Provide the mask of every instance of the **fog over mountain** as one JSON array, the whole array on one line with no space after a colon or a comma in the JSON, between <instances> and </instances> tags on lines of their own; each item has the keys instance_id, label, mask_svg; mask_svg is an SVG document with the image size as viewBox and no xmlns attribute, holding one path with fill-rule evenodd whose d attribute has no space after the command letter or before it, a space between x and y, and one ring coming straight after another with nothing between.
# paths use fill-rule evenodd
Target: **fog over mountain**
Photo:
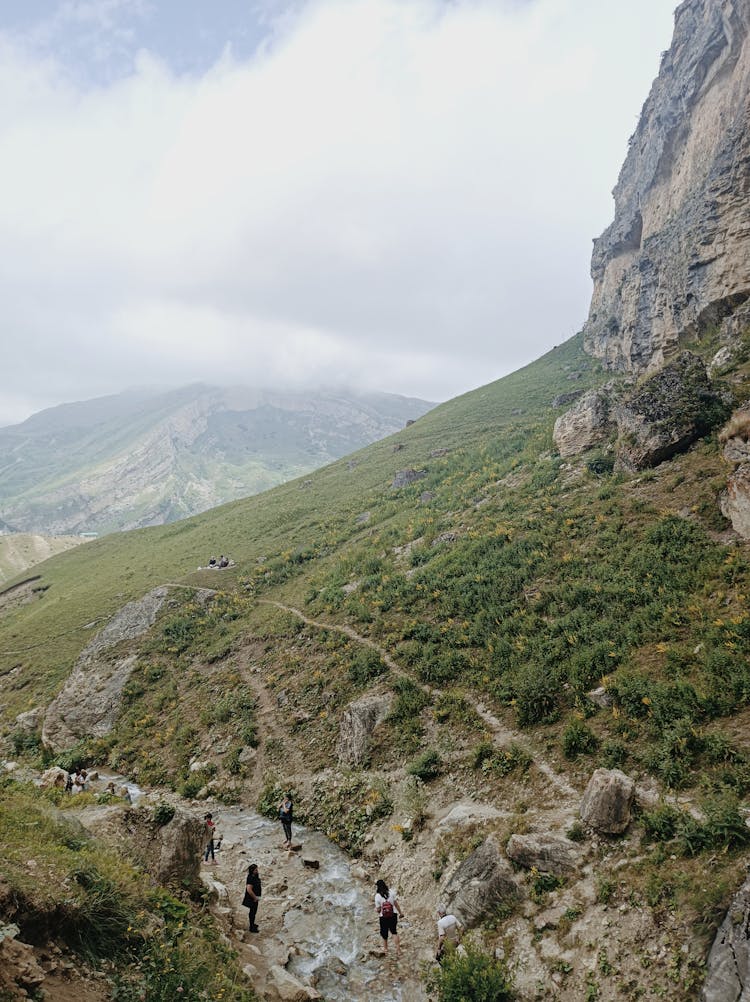
<instances>
[{"instance_id":1,"label":"fog over mountain","mask_svg":"<svg viewBox=\"0 0 750 1002\"><path fill-rule=\"evenodd\" d=\"M169 522L286 481L395 432L433 406L425 401L380 393L360 394L338 391L300 393L263 391L240 386L225 388L196 385L159 393L144 389L57 407L36 414L21 424L0 429L0 530L57 535L71 533L98 533Z\"/></svg>"}]
</instances>

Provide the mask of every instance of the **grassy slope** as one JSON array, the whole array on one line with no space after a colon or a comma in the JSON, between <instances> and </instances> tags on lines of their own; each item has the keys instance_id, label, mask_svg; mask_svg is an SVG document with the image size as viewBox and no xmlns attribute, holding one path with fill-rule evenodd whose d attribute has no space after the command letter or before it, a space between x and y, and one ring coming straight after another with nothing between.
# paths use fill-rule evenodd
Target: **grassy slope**
<instances>
[{"instance_id":1,"label":"grassy slope","mask_svg":"<svg viewBox=\"0 0 750 1002\"><path fill-rule=\"evenodd\" d=\"M707 888L701 854L741 844L746 832L735 803L750 791L750 622L746 610L750 581L746 542L727 547L716 500L728 474L714 437L706 438L685 455L634 478L593 474L582 461L563 465L551 452L554 395L604 380L575 338L519 372L443 405L397 435L299 481L169 526L101 539L37 567L45 588L34 601L0 614L0 672L7 673L3 713L9 730L16 713L51 698L99 620L164 580L219 587L228 592L207 609L188 598L169 610L143 651L121 720L112 736L90 752L151 782L173 784L192 797L211 774L190 774L190 758L222 746L220 775L228 798L242 796L247 774L241 754L257 741L255 710L247 694L247 671L257 669L273 705L284 703L282 729L261 747L269 780L328 767L333 759L339 712L353 695L384 685L396 691L396 705L373 747L371 765L388 775L429 747L452 759L450 782L466 793L522 811L543 791L525 778L529 765L517 751L498 756L468 700L480 698L511 726L526 729L534 748L581 788L596 765L618 766L708 806L705 825L663 808L643 818L639 831L657 843L600 891L674 916L675 930L699 920L708 938L737 878L737 857L731 853L716 856ZM387 814L388 792L365 774L352 774L339 785L335 803L327 786L316 787L309 820L321 828L338 819L330 834L355 853L371 820L344 807L366 803ZM297 606L313 619L351 626L390 652L414 681L439 685L447 694L433 701L383 673L383 665L345 637L308 627L256 600L260 597ZM211 552L228 552L237 566L221 574L195 571ZM425 468L426 477L399 491L390 486L395 471ZM615 702L611 710L599 710L585 694L603 680ZM739 397L747 396L748 366L744 362L731 374ZM468 847L447 845L446 859Z\"/></svg>"},{"instance_id":2,"label":"grassy slope","mask_svg":"<svg viewBox=\"0 0 750 1002\"><path fill-rule=\"evenodd\" d=\"M81 543L81 538L72 536L50 537L23 533L19 534L0 535L0 585L23 572L28 568L54 555Z\"/></svg>"}]
</instances>

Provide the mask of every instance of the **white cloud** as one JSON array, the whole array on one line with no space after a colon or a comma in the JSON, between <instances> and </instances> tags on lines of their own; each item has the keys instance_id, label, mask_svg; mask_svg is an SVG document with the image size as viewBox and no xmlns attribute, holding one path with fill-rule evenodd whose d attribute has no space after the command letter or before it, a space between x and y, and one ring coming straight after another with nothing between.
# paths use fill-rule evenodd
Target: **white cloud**
<instances>
[{"instance_id":1,"label":"white cloud","mask_svg":"<svg viewBox=\"0 0 750 1002\"><path fill-rule=\"evenodd\" d=\"M176 76L155 56L142 51L130 76L86 89L56 64L4 40L0 46L0 271L9 347L0 377L3 393L53 402L113 391L129 382L237 379L238 368L256 383L345 381L436 398L461 392L526 362L580 327L588 305L590 240L611 218L610 190L671 27L671 0L634 0L626 9L614 0L539 0L525 4L480 0L315 0L276 20L275 32L251 61L238 62L228 53L204 75ZM84 14L102 5L70 4Z\"/></svg>"}]
</instances>

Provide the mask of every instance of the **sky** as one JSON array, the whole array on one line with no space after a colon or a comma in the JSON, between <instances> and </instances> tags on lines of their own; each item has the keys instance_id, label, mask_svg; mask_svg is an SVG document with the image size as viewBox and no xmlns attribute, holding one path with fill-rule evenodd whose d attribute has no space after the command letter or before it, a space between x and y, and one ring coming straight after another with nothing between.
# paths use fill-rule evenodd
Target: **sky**
<instances>
[{"instance_id":1,"label":"sky","mask_svg":"<svg viewBox=\"0 0 750 1002\"><path fill-rule=\"evenodd\" d=\"M0 15L0 292L3 308L0 378L0 425L14 423L45 407L146 386L177 386L192 382L297 388L348 386L444 400L515 370L580 330L589 308L591 240L613 219L612 191L639 113L672 33L674 0L384 0L2 0Z\"/></svg>"}]
</instances>

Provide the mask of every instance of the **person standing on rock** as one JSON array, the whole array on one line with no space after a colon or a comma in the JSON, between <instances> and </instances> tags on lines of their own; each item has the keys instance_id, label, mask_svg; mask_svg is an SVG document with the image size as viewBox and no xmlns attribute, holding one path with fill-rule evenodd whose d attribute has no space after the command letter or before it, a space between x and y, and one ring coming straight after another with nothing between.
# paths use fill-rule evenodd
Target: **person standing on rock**
<instances>
[{"instance_id":1,"label":"person standing on rock","mask_svg":"<svg viewBox=\"0 0 750 1002\"><path fill-rule=\"evenodd\" d=\"M216 827L211 813L204 814L204 846L205 844L204 862L208 863L209 853L213 863L216 864L215 853L215 847L214 842Z\"/></svg>"},{"instance_id":2,"label":"person standing on rock","mask_svg":"<svg viewBox=\"0 0 750 1002\"><path fill-rule=\"evenodd\" d=\"M248 867L244 897L242 904L249 909L249 931L255 933L259 933L259 928L255 921L262 891L260 878L257 864L252 864Z\"/></svg>"},{"instance_id":3,"label":"person standing on rock","mask_svg":"<svg viewBox=\"0 0 750 1002\"><path fill-rule=\"evenodd\" d=\"M389 888L385 881L379 879L376 883L375 905L379 918L380 935L384 943L384 956L388 955L388 936L392 935L397 958L400 958L400 943L397 929L398 917L403 918L403 913L400 907L395 890Z\"/></svg>"},{"instance_id":4,"label":"person standing on rock","mask_svg":"<svg viewBox=\"0 0 750 1002\"><path fill-rule=\"evenodd\" d=\"M284 848L288 849L292 849L292 825L293 803L291 793L288 792L284 794L279 805L279 818L281 822L285 839Z\"/></svg>"}]
</instances>

